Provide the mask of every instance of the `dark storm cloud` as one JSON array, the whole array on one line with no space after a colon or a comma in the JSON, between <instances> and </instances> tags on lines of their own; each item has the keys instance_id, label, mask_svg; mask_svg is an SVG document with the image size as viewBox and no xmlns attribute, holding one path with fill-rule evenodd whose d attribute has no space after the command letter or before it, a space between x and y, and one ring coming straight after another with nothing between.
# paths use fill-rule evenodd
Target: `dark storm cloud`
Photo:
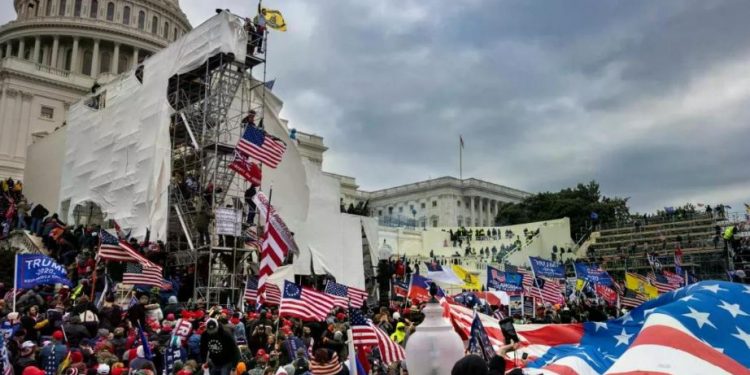
<instances>
[{"instance_id":1,"label":"dark storm cloud","mask_svg":"<svg viewBox=\"0 0 750 375\"><path fill-rule=\"evenodd\" d=\"M750 27L750 2L713 0L661 1L510 1L488 0L440 1L347 1L265 0L266 6L283 10L289 26L288 33L272 33L269 48L269 78L277 78L275 90L285 103L283 114L294 128L323 135L329 148L325 168L330 171L355 176L364 189L376 189L444 175L458 175L458 134L465 138L464 174L531 191L555 190L596 178L607 195L632 196L631 203L638 210L653 209L690 200L714 204L722 200L738 205L750 195L743 186L750 186L750 176L739 171L750 156L745 145L750 137L750 113L745 108L750 98ZM195 26L211 14L217 2L182 0L181 5ZM249 14L253 5L246 1L223 1L221 5L235 12Z\"/></svg>"},{"instance_id":2,"label":"dark storm cloud","mask_svg":"<svg viewBox=\"0 0 750 375\"><path fill-rule=\"evenodd\" d=\"M750 120L737 97L716 100L708 90L720 90L731 78L726 66L750 56L749 24L744 19L750 4L740 1L628 2L576 1L485 1L454 2L334 1L277 3L286 11L290 33L273 35L269 68L278 79L278 93L285 101L285 112L294 127L323 135L330 147L325 168L356 177L364 189L375 189L458 172L458 134L463 134L467 147L464 153L464 174L534 191L554 190L596 178L607 194L633 197L631 203L639 210L680 203L674 199L741 199L735 187L749 180L745 174L732 172L723 165L750 157L741 145L750 128L736 125ZM750 92L738 94L750 100Z\"/></svg>"}]
</instances>

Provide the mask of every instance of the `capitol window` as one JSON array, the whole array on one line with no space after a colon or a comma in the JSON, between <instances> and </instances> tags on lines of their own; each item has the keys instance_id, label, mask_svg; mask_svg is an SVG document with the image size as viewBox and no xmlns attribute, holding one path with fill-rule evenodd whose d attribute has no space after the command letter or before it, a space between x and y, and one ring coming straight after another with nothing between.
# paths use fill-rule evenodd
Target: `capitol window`
<instances>
[{"instance_id":1,"label":"capitol window","mask_svg":"<svg viewBox=\"0 0 750 375\"><path fill-rule=\"evenodd\" d=\"M52 16L52 1L48 1L46 4L46 15L48 16Z\"/></svg>"},{"instance_id":2,"label":"capitol window","mask_svg":"<svg viewBox=\"0 0 750 375\"><path fill-rule=\"evenodd\" d=\"M158 18L155 16L153 16L151 26L151 32L152 34L156 34L158 29Z\"/></svg>"},{"instance_id":3,"label":"capitol window","mask_svg":"<svg viewBox=\"0 0 750 375\"><path fill-rule=\"evenodd\" d=\"M140 30L144 30L145 26L145 13L144 11L140 11L139 13L138 20L138 27Z\"/></svg>"},{"instance_id":4,"label":"capitol window","mask_svg":"<svg viewBox=\"0 0 750 375\"><path fill-rule=\"evenodd\" d=\"M75 1L74 10L74 15L75 17L79 17L81 16L82 6L82 0L77 0Z\"/></svg>"},{"instance_id":5,"label":"capitol window","mask_svg":"<svg viewBox=\"0 0 750 375\"><path fill-rule=\"evenodd\" d=\"M461 200L457 201L457 207L461 207L461 201L459 201Z\"/></svg>"},{"instance_id":6,"label":"capitol window","mask_svg":"<svg viewBox=\"0 0 750 375\"><path fill-rule=\"evenodd\" d=\"M399 213L403 213L403 207L399 207Z\"/></svg>"},{"instance_id":7,"label":"capitol window","mask_svg":"<svg viewBox=\"0 0 750 375\"><path fill-rule=\"evenodd\" d=\"M113 2L109 2L107 6L107 17L106 15L107 21L112 21L114 20L115 6Z\"/></svg>"},{"instance_id":8,"label":"capitol window","mask_svg":"<svg viewBox=\"0 0 750 375\"><path fill-rule=\"evenodd\" d=\"M168 39L169 37L169 22L165 22L164 24L163 33L163 37L164 39Z\"/></svg>"},{"instance_id":9,"label":"capitol window","mask_svg":"<svg viewBox=\"0 0 750 375\"><path fill-rule=\"evenodd\" d=\"M54 117L54 108L46 106L41 106L40 113L40 117L45 118L43 119L48 119L52 120Z\"/></svg>"},{"instance_id":10,"label":"capitol window","mask_svg":"<svg viewBox=\"0 0 750 375\"><path fill-rule=\"evenodd\" d=\"M97 18L98 16L98 0L91 0L90 18Z\"/></svg>"},{"instance_id":11,"label":"capitol window","mask_svg":"<svg viewBox=\"0 0 750 375\"><path fill-rule=\"evenodd\" d=\"M123 24L125 25L129 25L130 19L130 6L125 6L123 9Z\"/></svg>"},{"instance_id":12,"label":"capitol window","mask_svg":"<svg viewBox=\"0 0 750 375\"><path fill-rule=\"evenodd\" d=\"M432 201L432 207L437 207L437 201Z\"/></svg>"},{"instance_id":13,"label":"capitol window","mask_svg":"<svg viewBox=\"0 0 750 375\"><path fill-rule=\"evenodd\" d=\"M424 209L426 208L426 205L423 201L421 204L421 208Z\"/></svg>"},{"instance_id":14,"label":"capitol window","mask_svg":"<svg viewBox=\"0 0 750 375\"><path fill-rule=\"evenodd\" d=\"M59 16L63 16L65 15L66 7L66 0L60 0L59 5L58 14Z\"/></svg>"}]
</instances>

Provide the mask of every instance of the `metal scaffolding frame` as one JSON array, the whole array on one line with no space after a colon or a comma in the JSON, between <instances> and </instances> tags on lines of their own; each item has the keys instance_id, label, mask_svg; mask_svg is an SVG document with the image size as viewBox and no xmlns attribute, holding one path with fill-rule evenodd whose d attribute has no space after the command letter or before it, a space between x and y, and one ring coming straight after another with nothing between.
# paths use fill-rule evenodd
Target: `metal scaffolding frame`
<instances>
[{"instance_id":1,"label":"metal scaffolding frame","mask_svg":"<svg viewBox=\"0 0 750 375\"><path fill-rule=\"evenodd\" d=\"M235 144L244 130L242 120L251 108L261 120L264 114L265 86L256 94L256 88L266 83L266 53L255 53L256 40L249 40L245 61L236 61L232 54L219 54L211 57L200 67L192 71L171 77L167 94L170 105L175 111L170 122L172 176L169 192L168 236L169 268L185 267L193 281L193 300L201 299L210 305L238 304L243 293L246 267L252 252L259 249L246 246L242 237L218 236L215 226L209 232L210 244L201 243L196 225L197 218L205 209L214 214L215 208L230 206L238 211L244 207L243 194L247 184L241 177L235 181L234 172L228 167L234 159ZM253 70L259 70L258 76L254 77ZM246 226L243 222L243 233Z\"/></svg>"}]
</instances>

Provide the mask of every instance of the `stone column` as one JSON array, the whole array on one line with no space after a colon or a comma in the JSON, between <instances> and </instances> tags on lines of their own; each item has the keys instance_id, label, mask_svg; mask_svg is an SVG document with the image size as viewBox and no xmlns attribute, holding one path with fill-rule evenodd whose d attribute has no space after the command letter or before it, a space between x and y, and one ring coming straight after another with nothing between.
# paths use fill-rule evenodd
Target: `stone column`
<instances>
[{"instance_id":1,"label":"stone column","mask_svg":"<svg viewBox=\"0 0 750 375\"><path fill-rule=\"evenodd\" d=\"M25 159L26 155L27 147L30 144L29 140L31 129L30 123L31 121L31 107L32 95L24 92L20 92L19 99L19 121L20 127L17 136L15 156Z\"/></svg>"},{"instance_id":2,"label":"stone column","mask_svg":"<svg viewBox=\"0 0 750 375\"><path fill-rule=\"evenodd\" d=\"M33 56L33 60L35 63L39 63L40 52L41 44L41 38L37 36L35 39Z\"/></svg>"},{"instance_id":3,"label":"stone column","mask_svg":"<svg viewBox=\"0 0 750 375\"><path fill-rule=\"evenodd\" d=\"M19 91L10 88L5 89L5 95L4 99L5 105L1 114L2 114L4 123L11 126L3 126L0 130L0 153L12 157L15 152L15 140L16 132L19 131L20 124L16 116L18 110L16 106L18 102L17 96Z\"/></svg>"},{"instance_id":4,"label":"stone column","mask_svg":"<svg viewBox=\"0 0 750 375\"><path fill-rule=\"evenodd\" d=\"M469 227L473 227L474 225L474 216L475 218L474 209L474 198L471 196L469 196L469 205L470 209L469 216L469 225L466 226Z\"/></svg>"},{"instance_id":5,"label":"stone column","mask_svg":"<svg viewBox=\"0 0 750 375\"><path fill-rule=\"evenodd\" d=\"M139 50L137 47L133 47L133 54L132 59L131 68L134 68L138 63L139 54Z\"/></svg>"},{"instance_id":6,"label":"stone column","mask_svg":"<svg viewBox=\"0 0 750 375\"><path fill-rule=\"evenodd\" d=\"M19 42L18 54L17 55L19 59L23 59L24 58L25 46L25 41L22 37Z\"/></svg>"},{"instance_id":7,"label":"stone column","mask_svg":"<svg viewBox=\"0 0 750 375\"><path fill-rule=\"evenodd\" d=\"M78 73L79 71L78 67L79 41L79 37L74 37L71 56L70 71L73 72Z\"/></svg>"},{"instance_id":8,"label":"stone column","mask_svg":"<svg viewBox=\"0 0 750 375\"><path fill-rule=\"evenodd\" d=\"M50 63L50 67L55 68L57 67L58 56L59 44L59 36L54 36L53 44Z\"/></svg>"},{"instance_id":9,"label":"stone column","mask_svg":"<svg viewBox=\"0 0 750 375\"><path fill-rule=\"evenodd\" d=\"M110 73L114 74L118 74L119 58L120 43L115 43L114 46L113 56L111 61L110 64Z\"/></svg>"},{"instance_id":10,"label":"stone column","mask_svg":"<svg viewBox=\"0 0 750 375\"><path fill-rule=\"evenodd\" d=\"M12 40L8 40L6 43L6 50L5 57L11 57L12 53Z\"/></svg>"},{"instance_id":11,"label":"stone column","mask_svg":"<svg viewBox=\"0 0 750 375\"><path fill-rule=\"evenodd\" d=\"M100 40L95 38L94 43L94 47L92 55L91 72L91 76L96 79L99 74L99 46Z\"/></svg>"}]
</instances>

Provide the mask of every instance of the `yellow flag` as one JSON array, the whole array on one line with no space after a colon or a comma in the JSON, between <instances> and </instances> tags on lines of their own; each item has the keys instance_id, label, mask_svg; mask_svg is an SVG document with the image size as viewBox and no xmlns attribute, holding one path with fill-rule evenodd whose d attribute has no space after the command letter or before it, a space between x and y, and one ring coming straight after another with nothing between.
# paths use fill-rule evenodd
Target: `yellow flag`
<instances>
[{"instance_id":1,"label":"yellow flag","mask_svg":"<svg viewBox=\"0 0 750 375\"><path fill-rule=\"evenodd\" d=\"M581 291L583 288L585 284L585 281L582 279L577 279L576 284L576 291Z\"/></svg>"},{"instance_id":2,"label":"yellow flag","mask_svg":"<svg viewBox=\"0 0 750 375\"><path fill-rule=\"evenodd\" d=\"M472 274L468 271L457 265L452 265L452 269L458 278L464 281L464 283L462 286L463 289L476 290L478 291L482 289L481 283L478 277Z\"/></svg>"},{"instance_id":3,"label":"yellow flag","mask_svg":"<svg viewBox=\"0 0 750 375\"><path fill-rule=\"evenodd\" d=\"M266 26L270 28L284 32L288 30L283 16L280 11L267 8L262 8L261 12L266 20Z\"/></svg>"},{"instance_id":4,"label":"yellow flag","mask_svg":"<svg viewBox=\"0 0 750 375\"><path fill-rule=\"evenodd\" d=\"M658 297L658 292L657 288L649 283L643 276L635 274L630 273L626 273L625 278L625 284L626 288L638 293L640 293L651 299Z\"/></svg>"}]
</instances>

